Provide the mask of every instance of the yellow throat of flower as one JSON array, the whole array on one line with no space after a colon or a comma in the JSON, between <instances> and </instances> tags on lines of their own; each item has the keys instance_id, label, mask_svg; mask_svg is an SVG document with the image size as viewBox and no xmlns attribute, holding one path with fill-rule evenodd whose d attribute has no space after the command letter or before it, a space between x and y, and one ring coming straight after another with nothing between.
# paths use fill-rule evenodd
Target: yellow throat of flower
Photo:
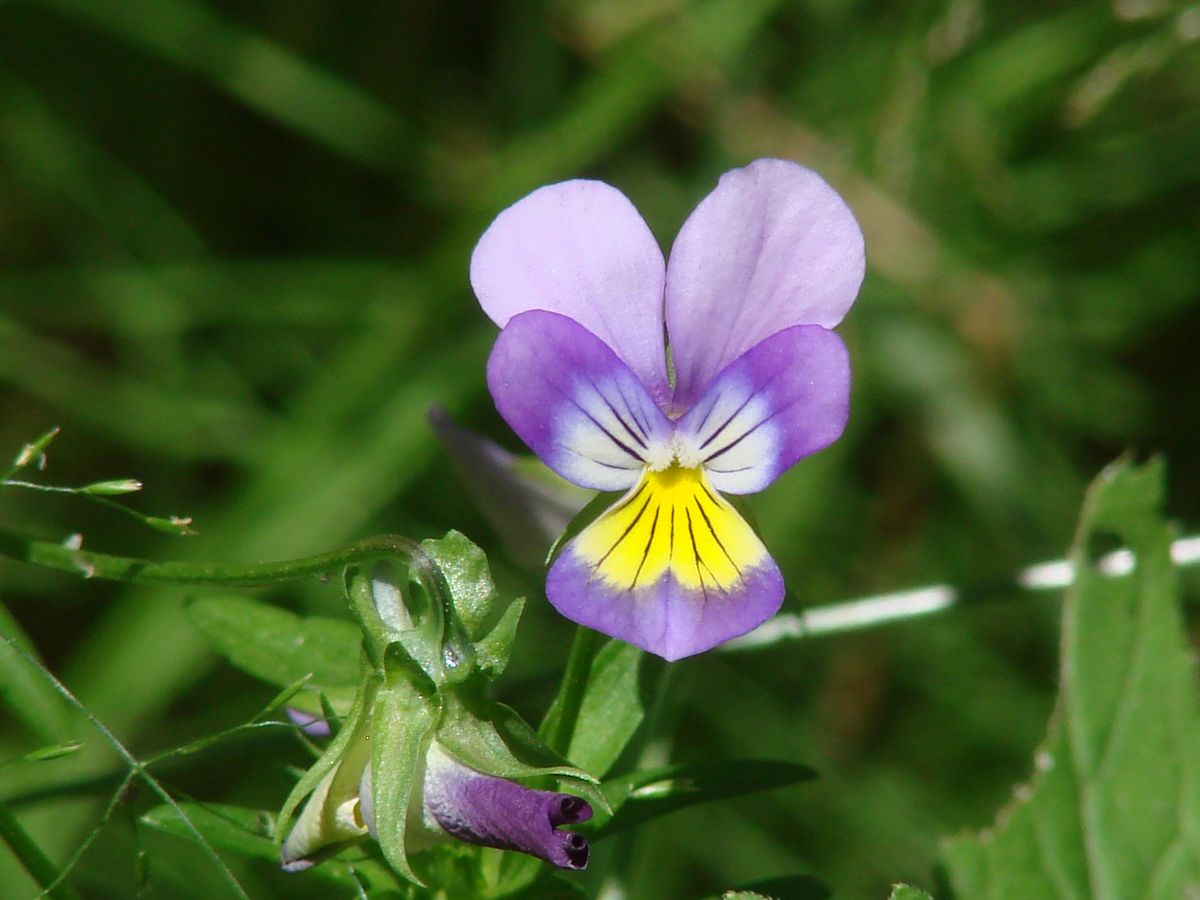
<instances>
[{"instance_id":1,"label":"yellow throat of flower","mask_svg":"<svg viewBox=\"0 0 1200 900\"><path fill-rule=\"evenodd\" d=\"M727 592L741 581L744 572L758 564L767 553L761 542L735 509L712 489L703 470L673 464L664 469L644 472L638 484L578 536L575 551L592 566L596 576L625 591L649 587L669 572L686 589L703 592Z\"/></svg>"}]
</instances>

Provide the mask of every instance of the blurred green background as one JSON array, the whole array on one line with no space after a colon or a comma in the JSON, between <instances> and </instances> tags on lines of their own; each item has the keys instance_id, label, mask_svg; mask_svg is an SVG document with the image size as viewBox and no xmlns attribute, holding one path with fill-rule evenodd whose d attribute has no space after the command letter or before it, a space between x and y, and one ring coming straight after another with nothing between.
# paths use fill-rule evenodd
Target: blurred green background
<instances>
[{"instance_id":1,"label":"blurred green background","mask_svg":"<svg viewBox=\"0 0 1200 900\"><path fill-rule=\"evenodd\" d=\"M8 0L0 19L0 455L60 425L43 479L66 485L133 475L147 484L131 501L146 513L193 515L199 536L170 539L102 507L7 489L0 496L0 522L56 541L81 532L85 548L155 558L253 560L305 555L380 531L430 537L454 526L491 550L500 546L425 423L431 403L515 449L484 388L482 369L495 329L477 309L465 277L472 244L497 211L543 183L581 175L613 182L640 208L664 246L722 171L765 155L791 158L819 171L844 194L866 231L869 271L860 300L841 328L856 366L851 425L839 444L798 466L754 502L761 530L802 606L935 581L976 582L1064 552L1086 481L1120 452L1163 453L1170 463L1172 516L1200 524L1200 365L1200 6L1162 0L872 3L823 0L551 0L547 2ZM1057 600L1014 596L943 618L741 655L711 654L676 666L653 747L678 761L756 755L807 763L822 775L813 784L676 814L604 853L634 898L693 896L770 876L809 872L848 897L882 897L895 879L933 887L938 837L987 823L1029 768L1053 698ZM0 561L0 601L51 668L136 752L144 755L244 721L274 693L221 662L180 612L184 593L73 580ZM0 760L73 734L87 745L70 759L0 768L3 796L60 865L89 834L123 769L74 713L40 721L0 719ZM194 846L135 826L151 798L131 798L98 835L72 877L86 897L134 897L145 870L150 896L220 896L214 871ZM304 754L281 735L252 735L167 765L162 778L182 795L271 809L278 807ZM537 579L497 554L493 562L504 588L534 597L503 697L533 717L546 706L571 632L539 599ZM294 610L338 614L337 587L313 581L267 595ZM301 887L266 865L237 867L255 898ZM38 893L10 856L0 853L0 895L20 898Z\"/></svg>"}]
</instances>

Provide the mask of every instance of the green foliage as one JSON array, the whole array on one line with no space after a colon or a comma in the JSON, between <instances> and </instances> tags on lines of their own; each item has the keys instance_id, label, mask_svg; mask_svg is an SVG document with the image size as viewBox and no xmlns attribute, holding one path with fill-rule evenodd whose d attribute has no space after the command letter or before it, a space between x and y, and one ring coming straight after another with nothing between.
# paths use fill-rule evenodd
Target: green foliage
<instances>
[{"instance_id":1,"label":"green foliage","mask_svg":"<svg viewBox=\"0 0 1200 900\"><path fill-rule=\"evenodd\" d=\"M642 679L643 671L657 669L659 665L635 647L616 640L610 640L597 653L588 673L586 688L579 706L578 719L565 755L582 768L601 776L608 772L631 740L645 718L647 682Z\"/></svg>"},{"instance_id":2,"label":"green foliage","mask_svg":"<svg viewBox=\"0 0 1200 900\"><path fill-rule=\"evenodd\" d=\"M948 842L943 852L954 888L961 897L1062 896L1084 898L1178 898L1200 882L1200 720L1194 661L1180 620L1176 574L1170 558L1171 529L1162 521L1163 473L1160 462L1138 467L1114 464L1090 489L1071 559L1079 575L1065 602L1059 697L1048 735L1035 757L1035 774L993 827L979 836ZM1114 558L1100 554L1122 546L1133 551L1132 571L1113 577Z\"/></svg>"},{"instance_id":3,"label":"green foliage","mask_svg":"<svg viewBox=\"0 0 1200 900\"><path fill-rule=\"evenodd\" d=\"M0 701L39 741L62 742L73 736L73 728L65 705L58 694L25 659L18 649L27 654L35 653L32 644L8 611L0 605Z\"/></svg>"},{"instance_id":4,"label":"green foliage","mask_svg":"<svg viewBox=\"0 0 1200 900\"><path fill-rule=\"evenodd\" d=\"M271 826L270 817L262 811L221 804L186 802L175 807L164 805L156 806L143 813L139 820L142 826L187 840L195 840L197 832L214 847L274 867L278 865L278 851L270 835ZM385 867L368 858L357 858L350 861L335 860L313 870L312 876L326 891L335 887L352 890L359 888L365 882L394 887L396 883Z\"/></svg>"},{"instance_id":5,"label":"green foliage","mask_svg":"<svg viewBox=\"0 0 1200 900\"><path fill-rule=\"evenodd\" d=\"M269 834L269 820L259 811L238 807L216 804L185 803L175 807L164 805L154 807L140 817L141 824L182 838L193 839L192 825L215 847L274 863L278 854ZM183 815L187 815L190 825L184 822Z\"/></svg>"},{"instance_id":6,"label":"green foliage","mask_svg":"<svg viewBox=\"0 0 1200 900\"><path fill-rule=\"evenodd\" d=\"M451 531L440 539L423 541L422 546L434 559L446 582L454 603L454 608L473 641L483 638L485 624L494 617L500 599L493 582L486 555L481 549L459 532Z\"/></svg>"},{"instance_id":7,"label":"green foliage","mask_svg":"<svg viewBox=\"0 0 1200 900\"><path fill-rule=\"evenodd\" d=\"M815 779L816 774L811 768L793 763L750 759L743 760L732 759L694 764L687 764L640 771L606 781L604 788L607 798L614 811L612 818L601 828L604 836L612 835L673 812L717 800L731 798L759 791L774 789Z\"/></svg>"},{"instance_id":8,"label":"green foliage","mask_svg":"<svg viewBox=\"0 0 1200 900\"><path fill-rule=\"evenodd\" d=\"M318 617L300 617L274 606L239 595L217 595L196 598L187 605L189 618L231 663L249 674L280 687L286 687L310 675L315 685L326 687L344 687L357 685L360 673L359 650L361 635L359 628L349 621Z\"/></svg>"}]
</instances>

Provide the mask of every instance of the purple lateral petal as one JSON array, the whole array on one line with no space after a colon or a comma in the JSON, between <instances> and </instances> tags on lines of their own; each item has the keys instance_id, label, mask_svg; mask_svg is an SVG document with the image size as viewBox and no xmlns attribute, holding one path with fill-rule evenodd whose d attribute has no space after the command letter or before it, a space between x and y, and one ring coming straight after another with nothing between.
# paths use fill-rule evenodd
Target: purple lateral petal
<instances>
[{"instance_id":1,"label":"purple lateral petal","mask_svg":"<svg viewBox=\"0 0 1200 900\"><path fill-rule=\"evenodd\" d=\"M658 402L665 405L669 398L663 341L663 291L665 270L662 252L644 221L627 198L611 186L597 181L573 180L540 188L500 213L478 242L472 257L470 271L471 284L485 312L502 328L518 313L538 309L561 313L575 320L607 343L638 376Z\"/></svg>"},{"instance_id":2,"label":"purple lateral petal","mask_svg":"<svg viewBox=\"0 0 1200 900\"><path fill-rule=\"evenodd\" d=\"M663 454L673 428L634 374L604 342L573 320L557 313L533 311L514 316L498 337L487 365L488 385L499 412L524 442L552 469L574 484L600 490L624 490L635 482L648 459Z\"/></svg>"},{"instance_id":3,"label":"purple lateral petal","mask_svg":"<svg viewBox=\"0 0 1200 900\"><path fill-rule=\"evenodd\" d=\"M505 779L489 776L458 763L435 746L430 751L424 784L424 809L448 834L462 841L503 850L515 850L535 856L564 869L582 869L586 867L590 850L586 838L578 833L558 830L558 826L584 822L592 817L592 808L586 801L569 794L529 789Z\"/></svg>"},{"instance_id":4,"label":"purple lateral petal","mask_svg":"<svg viewBox=\"0 0 1200 900\"><path fill-rule=\"evenodd\" d=\"M822 327L813 325L790 327L757 344L725 368L678 423L682 464L703 466L713 487L725 493L744 494L762 490L796 461L833 443L841 434L848 419L850 379L848 355L840 337Z\"/></svg>"},{"instance_id":5,"label":"purple lateral petal","mask_svg":"<svg viewBox=\"0 0 1200 900\"><path fill-rule=\"evenodd\" d=\"M776 612L785 594L781 574L758 537L730 504L713 491L703 470L672 466L660 471L648 471L637 485L565 546L547 575L547 598L563 615L579 623L621 639L670 660L699 653L756 627Z\"/></svg>"},{"instance_id":6,"label":"purple lateral petal","mask_svg":"<svg viewBox=\"0 0 1200 900\"><path fill-rule=\"evenodd\" d=\"M672 248L667 273L666 318L676 374L675 410L687 409L721 369L758 342L787 327L804 324L835 327L853 303L865 272L863 237L854 216L838 194L815 173L790 161L764 159L723 175L714 191L704 199L684 224Z\"/></svg>"}]
</instances>

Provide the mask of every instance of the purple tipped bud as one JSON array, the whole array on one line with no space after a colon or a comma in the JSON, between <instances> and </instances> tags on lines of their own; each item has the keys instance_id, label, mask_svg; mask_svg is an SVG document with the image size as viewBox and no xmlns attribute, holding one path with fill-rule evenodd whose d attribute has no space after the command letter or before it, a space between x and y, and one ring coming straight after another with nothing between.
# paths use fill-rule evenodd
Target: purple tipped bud
<instances>
[{"instance_id":1,"label":"purple tipped bud","mask_svg":"<svg viewBox=\"0 0 1200 900\"><path fill-rule=\"evenodd\" d=\"M558 830L558 826L581 823L591 818L593 809L587 802L573 795L528 789L505 779L486 775L457 762L435 744L430 750L424 785L424 803L426 815L451 836L463 841L499 849L515 850L539 857L563 869L584 869L590 856L588 842L582 834Z\"/></svg>"}]
</instances>

